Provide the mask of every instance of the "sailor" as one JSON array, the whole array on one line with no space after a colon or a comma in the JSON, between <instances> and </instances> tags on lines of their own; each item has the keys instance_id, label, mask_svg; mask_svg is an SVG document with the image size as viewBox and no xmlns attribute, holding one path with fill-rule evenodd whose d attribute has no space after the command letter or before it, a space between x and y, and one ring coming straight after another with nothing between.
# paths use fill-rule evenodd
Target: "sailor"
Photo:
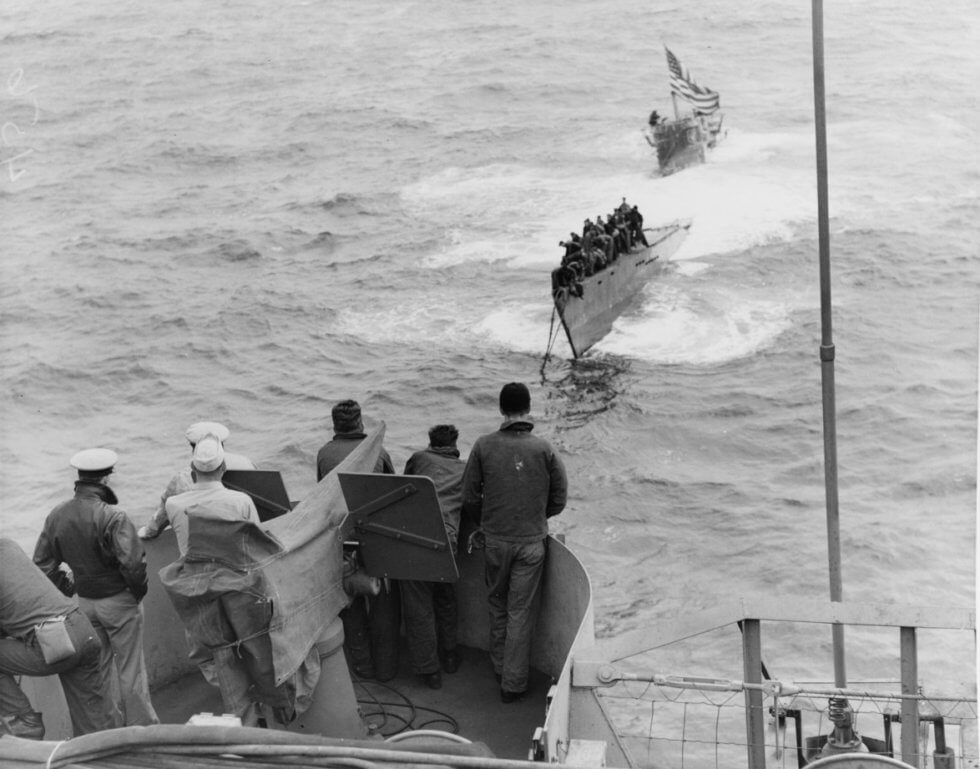
<instances>
[{"instance_id":1,"label":"sailor","mask_svg":"<svg viewBox=\"0 0 980 769\"><path fill-rule=\"evenodd\" d=\"M582 243L582 254L584 258L584 275L591 275L593 271L592 265L593 257L592 255L594 246L593 242L595 233L595 229L590 219L586 219L583 226Z\"/></svg>"},{"instance_id":2,"label":"sailor","mask_svg":"<svg viewBox=\"0 0 980 769\"><path fill-rule=\"evenodd\" d=\"M660 123L661 119L659 115L657 110L653 110L650 115L648 121L650 126L654 127Z\"/></svg>"},{"instance_id":3,"label":"sailor","mask_svg":"<svg viewBox=\"0 0 980 769\"><path fill-rule=\"evenodd\" d=\"M391 680L398 672L398 637L401 619L398 582L386 579L379 593L375 595L355 595L350 605L339 613L343 622L345 639L344 645L351 667L359 678L376 678L381 681ZM351 453L366 436L360 407L357 401L349 399L336 403L330 411L334 433L332 440L325 443L318 451L316 472L318 482L324 478ZM382 447L374 471L378 473L395 474L394 466L388 452Z\"/></svg>"},{"instance_id":4,"label":"sailor","mask_svg":"<svg viewBox=\"0 0 980 769\"><path fill-rule=\"evenodd\" d=\"M227 488L222 484L221 479L227 467L227 455L218 436L210 433L196 442L192 458L191 466L194 472L195 480L188 490L168 498L165 506L167 518L175 533L179 552L182 556L187 553L189 538L189 516L198 516L221 520L260 522L254 502L248 494Z\"/></svg>"},{"instance_id":5,"label":"sailor","mask_svg":"<svg viewBox=\"0 0 980 769\"><path fill-rule=\"evenodd\" d=\"M610 261L613 262L618 258L619 254L624 250L623 234L616 224L616 214L614 210L607 218L605 226L605 231L611 240L611 252Z\"/></svg>"},{"instance_id":6,"label":"sailor","mask_svg":"<svg viewBox=\"0 0 980 769\"><path fill-rule=\"evenodd\" d=\"M42 739L44 735L43 717L34 710L15 678L22 675L35 676L59 675L70 715L74 736L120 727L123 723L123 715L113 694L110 662L103 655L100 637L85 615L47 579L16 542L8 538L0 538L0 733L31 739Z\"/></svg>"},{"instance_id":7,"label":"sailor","mask_svg":"<svg viewBox=\"0 0 980 769\"><path fill-rule=\"evenodd\" d=\"M582 249L581 238L577 233L571 232L569 241L559 241L559 246L565 248L565 253L562 262L563 266L580 254Z\"/></svg>"},{"instance_id":8,"label":"sailor","mask_svg":"<svg viewBox=\"0 0 980 769\"><path fill-rule=\"evenodd\" d=\"M485 580L488 594L490 634L490 659L501 686L501 699L505 704L521 699L528 688L531 638L536 620L536 601L544 568L549 519L564 510L567 496L567 478L563 463L547 441L531 434L534 426L530 416L530 392L524 384L511 382L502 387L499 398L500 413L505 418L499 430L479 437L473 447L464 470L462 511L482 528L485 539Z\"/></svg>"},{"instance_id":9,"label":"sailor","mask_svg":"<svg viewBox=\"0 0 980 769\"><path fill-rule=\"evenodd\" d=\"M225 487L221 480L226 468L226 454L217 435L209 434L197 441L192 458L195 481L191 489L167 499L166 509L182 558L161 572L161 579L185 625L190 659L197 663L206 681L220 689L224 712L237 715L245 726L258 726L267 715L263 706L268 705L274 715L278 706L287 706L264 685L273 679L268 633L272 602L266 598L261 568L255 568L255 552L250 546L252 536L265 537L254 502L248 494ZM281 710L275 718L287 724L292 716Z\"/></svg>"},{"instance_id":10,"label":"sailor","mask_svg":"<svg viewBox=\"0 0 980 769\"><path fill-rule=\"evenodd\" d=\"M218 436L209 433L196 442L191 464L195 479L189 490L170 497L166 502L166 515L174 531L179 552L182 557L186 555L191 544L190 517L207 518L215 520L249 522L258 525L260 521L254 502L248 494L224 487L221 479L226 469L227 455ZM213 656L210 650L188 633L189 656L200 668L206 680L213 685L219 686L219 676L215 668ZM248 699L238 696L229 698L236 702Z\"/></svg>"},{"instance_id":11,"label":"sailor","mask_svg":"<svg viewBox=\"0 0 980 769\"><path fill-rule=\"evenodd\" d=\"M334 430L334 437L320 448L317 455L317 482L321 480L343 460L366 437L359 404L353 400L345 400L338 403L332 408L331 417ZM396 473L388 451L382 448L374 472L392 474Z\"/></svg>"},{"instance_id":12,"label":"sailor","mask_svg":"<svg viewBox=\"0 0 980 769\"><path fill-rule=\"evenodd\" d=\"M457 633L458 613L455 587L453 583L403 580L400 585L409 655L415 673L421 675L427 686L436 690L442 686L440 666L448 673L455 673L461 661L457 651ZM460 522L462 476L465 465L457 448L458 430L451 424L434 425L428 432L429 444L427 448L412 454L405 466L405 475L419 475L431 478L434 483L451 551L456 555Z\"/></svg>"},{"instance_id":13,"label":"sailor","mask_svg":"<svg viewBox=\"0 0 980 769\"><path fill-rule=\"evenodd\" d=\"M103 655L113 660L121 689L126 725L148 725L160 722L151 702L143 653L143 611L140 603L148 589L145 554L133 523L117 505L118 500L108 481L118 460L117 454L110 449L97 448L80 451L69 462L78 472L74 497L54 508L46 519L33 556L34 563L67 595L77 594L79 606L106 644ZM64 563L72 570L72 578L60 569Z\"/></svg>"},{"instance_id":14,"label":"sailor","mask_svg":"<svg viewBox=\"0 0 980 769\"><path fill-rule=\"evenodd\" d=\"M629 231L624 214L617 207L609 216L607 222L607 231L614 237L617 257L623 253L629 253L631 249L631 240Z\"/></svg>"},{"instance_id":15,"label":"sailor","mask_svg":"<svg viewBox=\"0 0 980 769\"><path fill-rule=\"evenodd\" d=\"M633 205L628 214L628 222L633 234L633 242L641 242L645 248L649 246L643 228L643 216L638 210L637 206Z\"/></svg>"},{"instance_id":16,"label":"sailor","mask_svg":"<svg viewBox=\"0 0 980 769\"><path fill-rule=\"evenodd\" d=\"M603 251L604 257L602 260L597 260L595 267L595 271L599 271L614 259L614 242L612 237L608 234L606 226L600 214L596 219L593 229L593 239Z\"/></svg>"},{"instance_id":17,"label":"sailor","mask_svg":"<svg viewBox=\"0 0 980 769\"><path fill-rule=\"evenodd\" d=\"M148 523L137 530L142 539L154 539L169 523L166 511L166 502L171 497L189 490L194 485L193 470L188 464L172 477L161 497L156 511ZM206 435L216 435L223 446L230 435L229 429L221 423L209 421L202 421L190 425L185 432L185 437L189 443L192 456L198 442ZM256 469L254 464L249 458L225 450L226 469L239 470L252 470Z\"/></svg>"}]
</instances>

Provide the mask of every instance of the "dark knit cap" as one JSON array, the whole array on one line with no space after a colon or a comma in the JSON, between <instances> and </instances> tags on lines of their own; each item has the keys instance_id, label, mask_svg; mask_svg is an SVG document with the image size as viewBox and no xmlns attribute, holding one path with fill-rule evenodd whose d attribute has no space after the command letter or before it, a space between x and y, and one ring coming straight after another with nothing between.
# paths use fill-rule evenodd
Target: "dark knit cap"
<instances>
[{"instance_id":1,"label":"dark knit cap","mask_svg":"<svg viewBox=\"0 0 980 769\"><path fill-rule=\"evenodd\" d=\"M528 389L524 384L512 382L503 386L501 390L499 399L501 411L506 414L520 414L530 411L530 394Z\"/></svg>"},{"instance_id":2,"label":"dark knit cap","mask_svg":"<svg viewBox=\"0 0 980 769\"><path fill-rule=\"evenodd\" d=\"M434 448L455 446L458 436L458 431L454 425L449 424L447 425L436 425L429 429L428 433L430 446Z\"/></svg>"},{"instance_id":3,"label":"dark knit cap","mask_svg":"<svg viewBox=\"0 0 980 769\"><path fill-rule=\"evenodd\" d=\"M331 413L335 431L340 432L351 432L357 430L361 423L361 410L359 404L353 400L345 400L336 404L333 408Z\"/></svg>"}]
</instances>

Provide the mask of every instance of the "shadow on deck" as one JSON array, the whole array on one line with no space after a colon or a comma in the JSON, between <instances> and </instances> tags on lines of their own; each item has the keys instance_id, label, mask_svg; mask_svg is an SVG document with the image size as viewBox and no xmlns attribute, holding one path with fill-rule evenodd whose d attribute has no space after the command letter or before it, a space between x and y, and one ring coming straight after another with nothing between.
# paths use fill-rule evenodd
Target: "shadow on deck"
<instances>
[{"instance_id":1,"label":"shadow on deck","mask_svg":"<svg viewBox=\"0 0 980 769\"><path fill-rule=\"evenodd\" d=\"M429 689L420 677L412 674L406 651L402 652L399 676L386 682L353 678L361 716L378 739L413 730L436 730L454 733L471 740L483 742L498 758L527 759L535 728L543 722L546 697L552 681L550 677L533 669L528 695L522 701L505 704L500 701L499 690L487 653L471 647L460 647L462 663L455 674L443 674L443 687L437 690ZM185 724L192 715L203 713L222 714L222 703L218 689L207 684L199 673L193 672L152 692L153 702L162 723Z\"/></svg>"}]
</instances>

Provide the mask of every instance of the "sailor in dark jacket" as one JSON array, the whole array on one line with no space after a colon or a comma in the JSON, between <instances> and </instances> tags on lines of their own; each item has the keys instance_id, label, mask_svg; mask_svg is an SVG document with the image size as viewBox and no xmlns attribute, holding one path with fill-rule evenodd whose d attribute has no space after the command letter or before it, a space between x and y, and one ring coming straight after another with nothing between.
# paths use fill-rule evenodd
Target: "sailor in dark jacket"
<instances>
[{"instance_id":1,"label":"sailor in dark jacket","mask_svg":"<svg viewBox=\"0 0 980 769\"><path fill-rule=\"evenodd\" d=\"M102 658L102 645L96 632L84 614L51 584L15 541L0 537L0 722L0 735L7 733L24 738L41 739L45 733L40 713L36 713L15 679L21 675L36 676L59 675L70 714L74 736L123 726L122 714L113 696L109 669ZM48 643L44 631L38 636L38 625L65 631L60 636L62 648L59 653L57 643Z\"/></svg>"},{"instance_id":2,"label":"sailor in dark jacket","mask_svg":"<svg viewBox=\"0 0 980 769\"><path fill-rule=\"evenodd\" d=\"M74 498L57 506L48 516L34 551L34 563L67 595L77 594L79 606L107 644L103 654L114 660L122 693L126 725L146 725L160 723L151 702L143 654L143 614L140 602L147 592L145 552L134 526L126 514L116 506L118 499L106 482L118 459L116 453L108 449L88 449L72 456L71 464L78 472ZM61 570L62 563L71 568L71 578Z\"/></svg>"},{"instance_id":3,"label":"sailor in dark jacket","mask_svg":"<svg viewBox=\"0 0 980 769\"><path fill-rule=\"evenodd\" d=\"M640 242L645 247L650 246L643 230L643 223L644 219L642 215L638 210L638 208L635 204L629 211L627 216L629 225L632 232L633 242Z\"/></svg>"},{"instance_id":4,"label":"sailor in dark jacket","mask_svg":"<svg viewBox=\"0 0 980 769\"><path fill-rule=\"evenodd\" d=\"M398 673L398 639L401 617L398 583L392 580L385 580L379 594L367 596L361 595L354 596L350 605L341 612L345 637L344 647L355 674L361 678L376 678L382 681L389 680ZM336 403L331 412L334 434L333 438L318 450L316 471L318 483L347 457L366 436L359 404L352 399ZM395 469L388 452L382 448L374 469L376 473L395 474Z\"/></svg>"},{"instance_id":5,"label":"sailor in dark jacket","mask_svg":"<svg viewBox=\"0 0 980 769\"><path fill-rule=\"evenodd\" d=\"M406 580L400 582L407 642L412 666L430 688L441 688L440 664L447 673L453 673L457 670L460 660L456 650L458 613L455 587L453 583ZM426 449L413 453L406 465L404 474L426 476L433 480L451 550L455 556L457 550L462 490L462 476L465 465L457 447L458 431L454 425L437 425L428 430L429 444Z\"/></svg>"},{"instance_id":6,"label":"sailor in dark jacket","mask_svg":"<svg viewBox=\"0 0 980 769\"><path fill-rule=\"evenodd\" d=\"M534 426L530 416L530 395L527 387L519 383L508 383L500 390L500 411L505 420L498 431L478 437L472 449L463 476L463 513L481 526L485 537L486 582L490 609L490 659L501 683L501 699L506 703L522 698L528 685L531 638L536 620L534 608L544 569L549 518L560 513L566 504L567 479L563 463L547 441L531 434Z\"/></svg>"},{"instance_id":7,"label":"sailor in dark jacket","mask_svg":"<svg viewBox=\"0 0 980 769\"><path fill-rule=\"evenodd\" d=\"M334 437L320 448L317 455L317 482L321 480L353 451L356 446L366 437L359 404L351 399L337 403L333 408L331 414L334 431ZM382 447L374 472L394 474L395 470L388 452Z\"/></svg>"}]
</instances>

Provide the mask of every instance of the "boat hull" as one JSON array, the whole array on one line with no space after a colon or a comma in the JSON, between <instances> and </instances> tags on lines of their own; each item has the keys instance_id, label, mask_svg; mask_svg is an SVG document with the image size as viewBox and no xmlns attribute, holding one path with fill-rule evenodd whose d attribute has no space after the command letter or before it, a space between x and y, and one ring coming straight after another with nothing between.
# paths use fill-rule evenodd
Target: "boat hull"
<instances>
[{"instance_id":1,"label":"boat hull","mask_svg":"<svg viewBox=\"0 0 980 769\"><path fill-rule=\"evenodd\" d=\"M655 126L647 137L648 143L656 149L660 174L666 176L694 165L706 163L707 149L715 147L721 134L722 116L718 113L708 116L692 116L662 122Z\"/></svg>"},{"instance_id":2,"label":"boat hull","mask_svg":"<svg viewBox=\"0 0 980 769\"><path fill-rule=\"evenodd\" d=\"M687 220L656 228L644 229L650 246L620 256L614 264L581 281L581 297L566 290L557 290L554 295L554 302L574 356L578 358L609 333L615 320L627 309L648 280L661 270L662 266L686 239L692 222Z\"/></svg>"}]
</instances>

